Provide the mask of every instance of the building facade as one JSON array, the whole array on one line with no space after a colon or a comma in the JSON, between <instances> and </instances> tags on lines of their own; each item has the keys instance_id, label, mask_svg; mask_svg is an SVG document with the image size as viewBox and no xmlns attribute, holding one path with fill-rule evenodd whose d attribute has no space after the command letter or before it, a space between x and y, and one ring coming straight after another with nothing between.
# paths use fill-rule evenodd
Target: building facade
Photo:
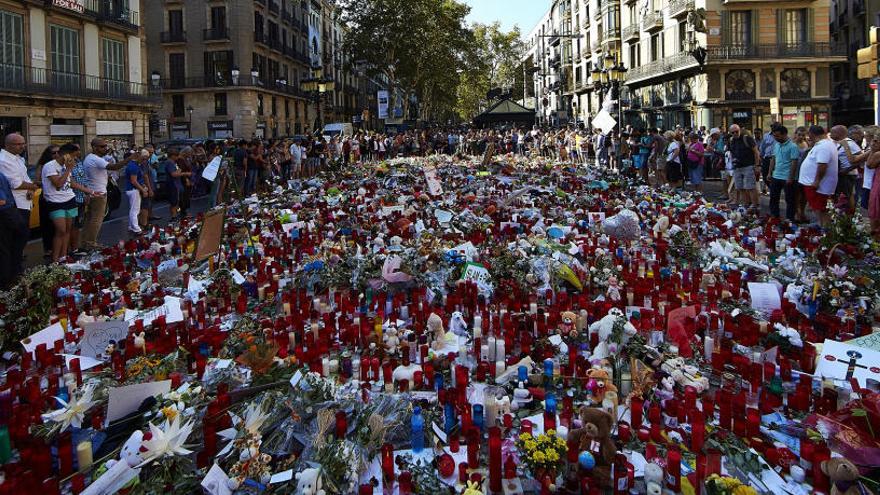
<instances>
[{"instance_id":1,"label":"building facade","mask_svg":"<svg viewBox=\"0 0 880 495\"><path fill-rule=\"evenodd\" d=\"M40 0L16 1L0 0L0 65L0 127L5 135L12 132L21 132L28 141L27 154L33 164L47 145L74 141L84 147L96 136L108 138L121 147L148 142L150 114L157 103L145 78L144 44L140 22L141 0Z\"/></svg>"},{"instance_id":2,"label":"building facade","mask_svg":"<svg viewBox=\"0 0 880 495\"><path fill-rule=\"evenodd\" d=\"M857 65L856 53L859 48L869 46L868 33L870 27L880 25L880 0L832 0L830 29L832 40L845 48L848 61L832 68L832 95L836 101L834 119L835 123L852 124L858 123L863 124L875 122L873 97L873 91L869 87L869 81L857 79Z\"/></svg>"},{"instance_id":3,"label":"building facade","mask_svg":"<svg viewBox=\"0 0 880 495\"><path fill-rule=\"evenodd\" d=\"M676 126L728 126L735 123L750 129L757 127L765 129L774 121L780 121L788 127L815 124L826 126L830 123L834 100L831 85L831 67L846 61L846 51L830 39L830 0L792 2L741 0L622 0L623 61L627 69L626 122L638 126L669 128ZM778 102L778 114L771 114L771 102Z\"/></svg>"}]
</instances>

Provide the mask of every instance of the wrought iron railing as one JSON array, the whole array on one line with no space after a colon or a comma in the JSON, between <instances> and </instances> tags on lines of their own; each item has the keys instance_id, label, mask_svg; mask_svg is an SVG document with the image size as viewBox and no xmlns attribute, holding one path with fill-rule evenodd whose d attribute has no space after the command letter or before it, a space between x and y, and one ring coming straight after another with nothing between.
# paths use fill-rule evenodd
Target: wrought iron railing
<instances>
[{"instance_id":1,"label":"wrought iron railing","mask_svg":"<svg viewBox=\"0 0 880 495\"><path fill-rule=\"evenodd\" d=\"M259 78L254 78L249 74L241 74L235 79L230 72L225 74L218 74L214 76L164 79L160 82L162 88L166 90L200 89L205 88L215 88L258 87L283 93L293 96L306 97L306 94L297 86L289 83L283 84L278 80L266 80Z\"/></svg>"},{"instance_id":2,"label":"wrought iron railing","mask_svg":"<svg viewBox=\"0 0 880 495\"><path fill-rule=\"evenodd\" d=\"M160 43L182 43L187 41L186 33L183 31L166 31L160 33Z\"/></svg>"},{"instance_id":3,"label":"wrought iron railing","mask_svg":"<svg viewBox=\"0 0 880 495\"><path fill-rule=\"evenodd\" d=\"M825 42L814 42L810 43L787 44L783 43L775 44L751 44L747 45L731 44L716 46L708 48L708 61L719 60L734 60L802 57L815 57L846 56L846 51L843 45Z\"/></svg>"},{"instance_id":4,"label":"wrought iron railing","mask_svg":"<svg viewBox=\"0 0 880 495\"><path fill-rule=\"evenodd\" d=\"M203 39L206 41L212 41L229 40L230 36L228 28L223 27L221 28L208 28L203 30Z\"/></svg>"},{"instance_id":5,"label":"wrought iron railing","mask_svg":"<svg viewBox=\"0 0 880 495\"><path fill-rule=\"evenodd\" d=\"M695 4L694 0L671 0L668 8L670 16L675 17L685 12L694 8Z\"/></svg>"},{"instance_id":6,"label":"wrought iron railing","mask_svg":"<svg viewBox=\"0 0 880 495\"><path fill-rule=\"evenodd\" d=\"M622 29L621 32L622 38L625 40L636 38L639 36L639 28L638 24L630 24Z\"/></svg>"},{"instance_id":7,"label":"wrought iron railing","mask_svg":"<svg viewBox=\"0 0 880 495\"><path fill-rule=\"evenodd\" d=\"M697 62L690 53L685 52L681 52L637 67L629 68L626 74L626 79L628 83L671 72L697 66Z\"/></svg>"},{"instance_id":8,"label":"wrought iron railing","mask_svg":"<svg viewBox=\"0 0 880 495\"><path fill-rule=\"evenodd\" d=\"M78 73L73 73L20 65L0 64L0 91L30 94L111 100L119 100L143 103L158 103L160 95L157 87L154 91L147 84L106 78Z\"/></svg>"},{"instance_id":9,"label":"wrought iron railing","mask_svg":"<svg viewBox=\"0 0 880 495\"><path fill-rule=\"evenodd\" d=\"M650 31L648 30L658 29L663 27L663 13L659 11L649 13L644 16L642 22L642 26L643 30Z\"/></svg>"}]
</instances>

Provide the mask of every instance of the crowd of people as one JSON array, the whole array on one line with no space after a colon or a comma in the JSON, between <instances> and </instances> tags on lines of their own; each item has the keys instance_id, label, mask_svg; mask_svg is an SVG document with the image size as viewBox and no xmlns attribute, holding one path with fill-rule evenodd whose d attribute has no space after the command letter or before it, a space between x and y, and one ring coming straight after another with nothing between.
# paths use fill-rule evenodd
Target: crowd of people
<instances>
[{"instance_id":1,"label":"crowd of people","mask_svg":"<svg viewBox=\"0 0 880 495\"><path fill-rule=\"evenodd\" d=\"M761 214L760 195L769 195L768 215L798 223L809 222L807 211L812 211L818 224L827 224L829 206L850 211L864 208L875 232L880 231L880 177L875 181L875 170L880 163L880 129L876 126L835 126L827 131L818 125L791 129L775 122L768 131L740 127L661 130L627 127L622 132L609 134L570 127L558 129L513 127L498 129L445 128L401 131L395 135L361 131L351 136L320 136L290 139L210 140L190 146L158 150L152 144L119 151L101 137L92 140L86 153L77 144L49 145L36 162L36 172L30 176L24 154L27 141L19 134L7 135L0 156L0 216L2 223L0 286L11 284L22 271L22 254L29 235L30 214L35 194L39 190L40 231L46 260L57 262L99 247L98 240L109 202L118 205L121 195L127 196L129 233L138 236L157 218L152 211L155 200L168 202L171 221L188 215L192 199L209 194L212 207L234 194L245 195L266 191L289 180L309 177L324 168L408 156L422 156L435 153L481 155L491 143L496 154L514 153L586 165L596 164L638 175L651 186L688 187L701 192L706 176L718 177L722 183L720 199L755 215ZM205 173L213 166L220 174Z\"/></svg>"}]
</instances>

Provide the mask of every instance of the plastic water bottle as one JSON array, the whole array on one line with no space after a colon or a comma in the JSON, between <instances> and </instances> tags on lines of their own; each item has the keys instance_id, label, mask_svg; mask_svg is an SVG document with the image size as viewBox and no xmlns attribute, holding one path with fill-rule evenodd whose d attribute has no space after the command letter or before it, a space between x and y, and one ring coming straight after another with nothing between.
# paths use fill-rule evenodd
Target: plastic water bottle
<instances>
[{"instance_id":1,"label":"plastic water bottle","mask_svg":"<svg viewBox=\"0 0 880 495\"><path fill-rule=\"evenodd\" d=\"M424 449L424 420L421 414L421 407L417 406L414 409L411 421L412 435L412 449L413 453L418 454Z\"/></svg>"}]
</instances>

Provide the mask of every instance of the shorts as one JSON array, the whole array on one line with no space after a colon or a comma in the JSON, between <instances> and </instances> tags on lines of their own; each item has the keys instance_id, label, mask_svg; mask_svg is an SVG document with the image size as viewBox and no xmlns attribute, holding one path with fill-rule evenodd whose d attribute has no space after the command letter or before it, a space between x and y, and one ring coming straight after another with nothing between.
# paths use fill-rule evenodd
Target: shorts
<instances>
[{"instance_id":1,"label":"shorts","mask_svg":"<svg viewBox=\"0 0 880 495\"><path fill-rule=\"evenodd\" d=\"M74 199L61 203L57 203L46 201L46 204L48 208L48 214L50 219L76 218L79 214L79 210Z\"/></svg>"},{"instance_id":2,"label":"shorts","mask_svg":"<svg viewBox=\"0 0 880 495\"><path fill-rule=\"evenodd\" d=\"M141 202L140 209L143 210L148 210L153 207L152 206L152 198L150 198L142 196L141 198Z\"/></svg>"},{"instance_id":3,"label":"shorts","mask_svg":"<svg viewBox=\"0 0 880 495\"><path fill-rule=\"evenodd\" d=\"M755 170L753 166L746 166L733 169L733 177L736 190L754 190L756 186Z\"/></svg>"},{"instance_id":4,"label":"shorts","mask_svg":"<svg viewBox=\"0 0 880 495\"><path fill-rule=\"evenodd\" d=\"M861 191L861 199L860 204L862 208L867 209L868 209L869 204L870 190L869 188L862 188Z\"/></svg>"},{"instance_id":5,"label":"shorts","mask_svg":"<svg viewBox=\"0 0 880 495\"><path fill-rule=\"evenodd\" d=\"M78 213L76 217L74 217L73 226L77 228L82 228L84 224L85 216L85 203L77 203L77 209Z\"/></svg>"},{"instance_id":6,"label":"shorts","mask_svg":"<svg viewBox=\"0 0 880 495\"><path fill-rule=\"evenodd\" d=\"M825 212L827 209L827 202L830 196L830 195L819 193L816 187L810 186L803 186L802 185L807 204L811 207L810 208L817 212Z\"/></svg>"},{"instance_id":7,"label":"shorts","mask_svg":"<svg viewBox=\"0 0 880 495\"><path fill-rule=\"evenodd\" d=\"M171 207L178 207L180 202L180 190L176 187L172 186L167 188L167 198L168 202Z\"/></svg>"}]
</instances>

